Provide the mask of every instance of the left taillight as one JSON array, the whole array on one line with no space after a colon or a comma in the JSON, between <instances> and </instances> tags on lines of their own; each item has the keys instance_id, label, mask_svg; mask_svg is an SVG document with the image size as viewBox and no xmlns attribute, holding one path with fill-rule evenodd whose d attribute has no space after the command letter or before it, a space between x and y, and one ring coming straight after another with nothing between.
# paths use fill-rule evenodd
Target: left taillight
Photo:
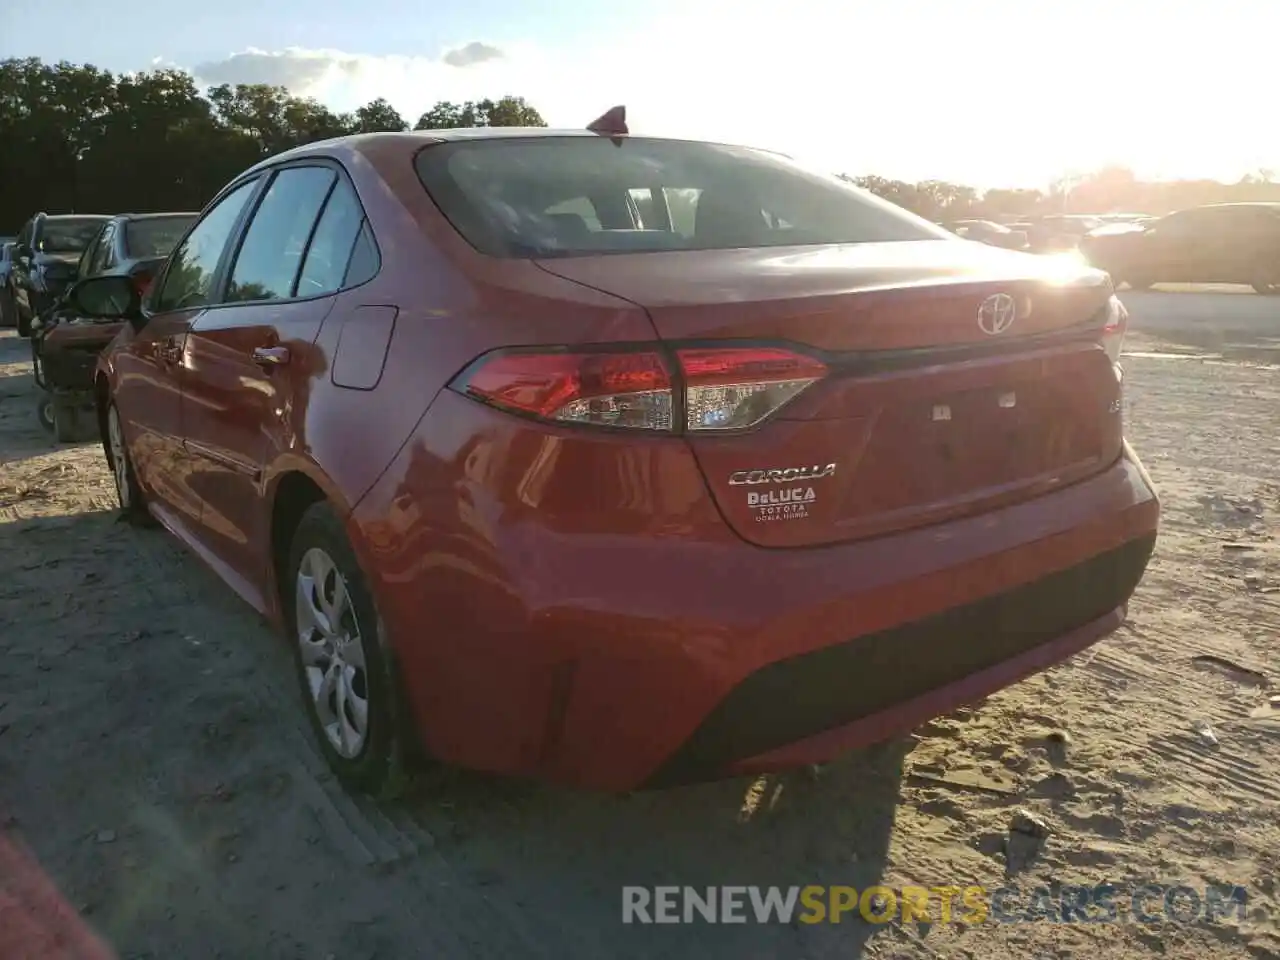
<instances>
[{"instance_id":1,"label":"left taillight","mask_svg":"<svg viewBox=\"0 0 1280 960\"><path fill-rule=\"evenodd\" d=\"M826 366L814 358L779 347L681 347L674 351L675 370L663 354L655 351L572 352L568 350L499 352L481 357L452 383L454 390L493 406L549 422L673 432L677 426L689 433L741 430L761 424L828 372Z\"/></svg>"}]
</instances>

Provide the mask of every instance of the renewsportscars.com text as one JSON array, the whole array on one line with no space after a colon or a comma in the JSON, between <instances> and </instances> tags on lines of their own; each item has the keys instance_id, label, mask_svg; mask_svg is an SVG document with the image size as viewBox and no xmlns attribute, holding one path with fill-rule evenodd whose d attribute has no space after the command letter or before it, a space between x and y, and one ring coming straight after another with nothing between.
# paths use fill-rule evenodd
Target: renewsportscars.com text
<instances>
[{"instance_id":1,"label":"renewsportscars.com text","mask_svg":"<svg viewBox=\"0 0 1280 960\"><path fill-rule=\"evenodd\" d=\"M860 920L872 923L903 922L1013 923L1036 922L1083 923L1214 923L1234 914L1238 920L1245 917L1247 894L1243 885L1221 885L1202 887L1154 882L1143 884L1056 885L1025 890L1011 886L988 888L981 886L870 886L860 890L851 886L725 886L700 888L669 886L625 886L622 891L622 919L625 924L752 923L832 923Z\"/></svg>"}]
</instances>

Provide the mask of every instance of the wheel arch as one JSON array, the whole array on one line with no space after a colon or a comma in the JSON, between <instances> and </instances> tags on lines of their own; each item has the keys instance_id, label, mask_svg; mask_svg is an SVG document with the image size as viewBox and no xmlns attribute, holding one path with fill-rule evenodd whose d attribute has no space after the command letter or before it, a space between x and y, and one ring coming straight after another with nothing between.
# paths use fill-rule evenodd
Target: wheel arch
<instances>
[{"instance_id":1,"label":"wheel arch","mask_svg":"<svg viewBox=\"0 0 1280 960\"><path fill-rule=\"evenodd\" d=\"M269 553L267 575L269 579L267 594L282 622L287 612L288 599L283 592L283 585L287 582L286 567L293 535L305 511L317 503L327 503L340 518L358 560L368 574L367 549L358 533L349 522L353 506L338 486L316 462L304 456L289 455L280 460L269 470L265 480L264 501L268 506L266 531ZM377 589L371 578L370 589Z\"/></svg>"}]
</instances>

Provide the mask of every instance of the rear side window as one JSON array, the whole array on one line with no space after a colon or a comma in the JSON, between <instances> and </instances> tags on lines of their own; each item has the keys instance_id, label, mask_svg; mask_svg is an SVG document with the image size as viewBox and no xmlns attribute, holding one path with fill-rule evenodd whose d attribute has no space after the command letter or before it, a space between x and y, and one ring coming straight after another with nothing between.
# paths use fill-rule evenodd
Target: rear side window
<instances>
[{"instance_id":1,"label":"rear side window","mask_svg":"<svg viewBox=\"0 0 1280 960\"><path fill-rule=\"evenodd\" d=\"M366 220L362 225L351 254L342 286L349 287L356 286L373 278L377 273L380 266L380 257L369 225Z\"/></svg>"},{"instance_id":2,"label":"rear side window","mask_svg":"<svg viewBox=\"0 0 1280 960\"><path fill-rule=\"evenodd\" d=\"M446 142L422 149L415 160L419 178L439 208L468 242L489 256L532 257L645 251L718 249L941 239L951 236L937 226L833 177L813 173L787 159L753 149L704 143L626 138L618 144L606 137L545 137Z\"/></svg>"},{"instance_id":3,"label":"rear side window","mask_svg":"<svg viewBox=\"0 0 1280 960\"><path fill-rule=\"evenodd\" d=\"M167 257L183 236L195 218L191 215L181 217L159 217L126 221L124 229L124 244L126 255L131 259L144 259Z\"/></svg>"},{"instance_id":4,"label":"rear side window","mask_svg":"<svg viewBox=\"0 0 1280 960\"><path fill-rule=\"evenodd\" d=\"M315 296L333 292L342 287L354 246L363 221L363 211L351 187L340 179L329 196L310 243L298 282L296 295L300 297Z\"/></svg>"},{"instance_id":5,"label":"rear side window","mask_svg":"<svg viewBox=\"0 0 1280 960\"><path fill-rule=\"evenodd\" d=\"M263 197L249 225L235 263L225 298L228 303L292 298L310 235L336 177L333 169L323 166L285 168L278 173Z\"/></svg>"}]
</instances>

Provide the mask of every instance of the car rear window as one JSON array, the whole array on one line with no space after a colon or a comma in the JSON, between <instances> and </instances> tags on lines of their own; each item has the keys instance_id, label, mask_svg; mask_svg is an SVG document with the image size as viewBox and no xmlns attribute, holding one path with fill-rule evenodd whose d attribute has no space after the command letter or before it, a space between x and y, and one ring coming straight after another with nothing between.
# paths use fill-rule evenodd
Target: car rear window
<instances>
[{"instance_id":1,"label":"car rear window","mask_svg":"<svg viewBox=\"0 0 1280 960\"><path fill-rule=\"evenodd\" d=\"M183 216L174 216L139 219L127 221L125 229L125 250L130 258L144 258L167 257L182 238L196 218L194 214Z\"/></svg>"},{"instance_id":2,"label":"car rear window","mask_svg":"<svg viewBox=\"0 0 1280 960\"><path fill-rule=\"evenodd\" d=\"M419 178L439 208L464 238L484 254L502 257L546 257L628 252L772 247L777 246L955 239L943 229L834 177L813 173L785 158L755 149L697 142L623 138L550 136L455 141L432 145L420 151L415 161Z\"/></svg>"},{"instance_id":3,"label":"car rear window","mask_svg":"<svg viewBox=\"0 0 1280 960\"><path fill-rule=\"evenodd\" d=\"M82 253L102 225L105 218L87 218L85 219L49 219L44 222L39 242L40 251L48 253Z\"/></svg>"}]
</instances>

